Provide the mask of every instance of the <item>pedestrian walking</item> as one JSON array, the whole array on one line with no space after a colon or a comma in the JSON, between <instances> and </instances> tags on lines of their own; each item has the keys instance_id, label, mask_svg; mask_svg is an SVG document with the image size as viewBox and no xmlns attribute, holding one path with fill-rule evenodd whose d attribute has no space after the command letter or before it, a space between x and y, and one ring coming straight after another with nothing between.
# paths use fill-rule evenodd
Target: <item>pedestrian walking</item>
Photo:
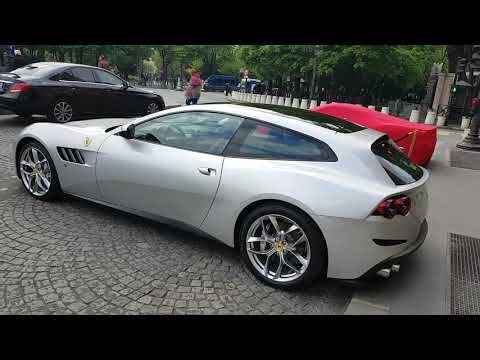
<instances>
[{"instance_id":1,"label":"pedestrian walking","mask_svg":"<svg viewBox=\"0 0 480 360\"><path fill-rule=\"evenodd\" d=\"M104 54L100 55L98 63L98 67L103 69L107 69L108 71L109 65L108 61L105 56L106 55L102 55Z\"/></svg>"},{"instance_id":2,"label":"pedestrian walking","mask_svg":"<svg viewBox=\"0 0 480 360\"><path fill-rule=\"evenodd\" d=\"M402 100L399 98L398 97L394 104L394 112L398 118L402 110Z\"/></svg>"},{"instance_id":3,"label":"pedestrian walking","mask_svg":"<svg viewBox=\"0 0 480 360\"><path fill-rule=\"evenodd\" d=\"M193 104L193 105L197 104L198 101L201 95L202 81L200 77L200 72L196 71L195 70L192 74L190 81L187 87L186 95L187 101L186 99L186 104L189 105ZM189 91L189 87L191 88L191 94Z\"/></svg>"},{"instance_id":4,"label":"pedestrian walking","mask_svg":"<svg viewBox=\"0 0 480 360\"><path fill-rule=\"evenodd\" d=\"M193 92L192 91L193 89L189 82L187 84L185 89L186 105L191 105L192 103Z\"/></svg>"},{"instance_id":5,"label":"pedestrian walking","mask_svg":"<svg viewBox=\"0 0 480 360\"><path fill-rule=\"evenodd\" d=\"M225 94L227 97L230 93L231 96L232 92L232 89L230 83L227 82L226 85Z\"/></svg>"}]
</instances>

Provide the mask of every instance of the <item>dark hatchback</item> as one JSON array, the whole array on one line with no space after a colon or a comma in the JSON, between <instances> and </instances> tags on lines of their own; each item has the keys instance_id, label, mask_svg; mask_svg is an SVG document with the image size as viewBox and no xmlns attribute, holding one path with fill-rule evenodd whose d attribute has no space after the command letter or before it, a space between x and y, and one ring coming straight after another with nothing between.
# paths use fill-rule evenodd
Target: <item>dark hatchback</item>
<instances>
[{"instance_id":1,"label":"dark hatchback","mask_svg":"<svg viewBox=\"0 0 480 360\"><path fill-rule=\"evenodd\" d=\"M0 107L11 111L22 116L27 116L35 114L47 116L51 121L66 122L81 116L118 116L125 117L143 115L163 110L165 106L163 98L159 95L152 92L133 87L124 80L109 71L91 66L67 63L47 62L41 62L28 65L8 73L0 73Z\"/></svg>"}]
</instances>

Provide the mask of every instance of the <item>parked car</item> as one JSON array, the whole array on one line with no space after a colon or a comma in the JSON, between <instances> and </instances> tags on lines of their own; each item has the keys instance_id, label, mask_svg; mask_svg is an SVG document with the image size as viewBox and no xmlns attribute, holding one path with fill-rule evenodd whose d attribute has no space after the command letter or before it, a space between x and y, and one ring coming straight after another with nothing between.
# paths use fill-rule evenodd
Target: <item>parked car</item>
<instances>
[{"instance_id":1,"label":"parked car","mask_svg":"<svg viewBox=\"0 0 480 360\"><path fill-rule=\"evenodd\" d=\"M262 82L261 80L255 79L248 79L248 86L244 78L236 87L235 90L241 92L245 92L249 93L252 92L252 88L254 89L254 93L256 93L255 91L256 87L260 85Z\"/></svg>"},{"instance_id":2,"label":"parked car","mask_svg":"<svg viewBox=\"0 0 480 360\"><path fill-rule=\"evenodd\" d=\"M49 62L40 62L31 64L7 73L0 74L0 106L19 115L26 116L35 114L46 115L50 120L63 123L84 115L98 115L129 116L144 115L162 110L166 107L162 97L152 92L133 87L127 82L111 72L106 70L91 66L67 63Z\"/></svg>"},{"instance_id":3,"label":"parked car","mask_svg":"<svg viewBox=\"0 0 480 360\"><path fill-rule=\"evenodd\" d=\"M369 272L388 269L402 257L416 250L424 241L427 230L426 216L428 203L426 183L429 176L426 170L410 161L386 135L335 117L305 110L262 104L243 106L232 104L205 104L170 109L133 120L119 119L102 119L72 122L60 126L49 123L36 123L25 128L18 137L15 157L17 173L26 191L38 200L52 200L66 193L142 216L187 227L238 249L250 270L261 280L273 286L287 288L304 285L316 279L328 277L350 279L359 277Z\"/></svg>"},{"instance_id":4,"label":"parked car","mask_svg":"<svg viewBox=\"0 0 480 360\"><path fill-rule=\"evenodd\" d=\"M203 87L204 91L209 91L214 92L221 91L225 91L227 84L230 84L231 88L235 87L237 83L237 79L233 76L219 75L211 75L205 80L204 85Z\"/></svg>"},{"instance_id":5,"label":"parked car","mask_svg":"<svg viewBox=\"0 0 480 360\"><path fill-rule=\"evenodd\" d=\"M313 111L337 117L387 134L411 160L420 165L425 165L429 163L433 155L435 149L437 137L437 132L436 127L428 125L415 123L403 119L366 108L351 104L337 103L333 103L314 108Z\"/></svg>"}]
</instances>

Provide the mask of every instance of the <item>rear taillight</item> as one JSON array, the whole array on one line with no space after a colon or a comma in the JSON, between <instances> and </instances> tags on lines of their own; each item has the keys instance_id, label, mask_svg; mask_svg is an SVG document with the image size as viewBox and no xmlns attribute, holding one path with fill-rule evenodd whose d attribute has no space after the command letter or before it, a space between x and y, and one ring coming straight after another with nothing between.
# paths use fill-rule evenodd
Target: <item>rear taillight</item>
<instances>
[{"instance_id":1,"label":"rear taillight","mask_svg":"<svg viewBox=\"0 0 480 360\"><path fill-rule=\"evenodd\" d=\"M15 83L10 87L9 91L14 93L26 91L27 89L31 88L31 86L30 84L22 83Z\"/></svg>"},{"instance_id":2,"label":"rear taillight","mask_svg":"<svg viewBox=\"0 0 480 360\"><path fill-rule=\"evenodd\" d=\"M399 196L401 197L396 197L385 200L381 202L375 211L373 215L378 215L390 219L396 215L400 215L404 216L408 214L410 210L411 206L411 199L407 196Z\"/></svg>"}]
</instances>

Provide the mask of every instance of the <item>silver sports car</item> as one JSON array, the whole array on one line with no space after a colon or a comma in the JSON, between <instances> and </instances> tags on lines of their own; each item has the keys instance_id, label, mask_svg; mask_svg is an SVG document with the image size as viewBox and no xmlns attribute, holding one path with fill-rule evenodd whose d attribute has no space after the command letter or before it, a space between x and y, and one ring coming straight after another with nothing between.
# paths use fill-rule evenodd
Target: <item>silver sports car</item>
<instances>
[{"instance_id":1,"label":"silver sports car","mask_svg":"<svg viewBox=\"0 0 480 360\"><path fill-rule=\"evenodd\" d=\"M102 119L70 122L66 124L36 123L22 130L15 147L17 173L27 191L39 200L51 200L65 193L159 221L183 225L238 249L250 270L261 280L273 286L291 288L325 277L352 279L374 272L389 273L398 269L397 259L416 250L424 241L427 230L426 218L428 200L426 186L428 171L410 161L386 135L328 115L297 109L268 105L205 104L171 109L135 119Z\"/></svg>"}]
</instances>

